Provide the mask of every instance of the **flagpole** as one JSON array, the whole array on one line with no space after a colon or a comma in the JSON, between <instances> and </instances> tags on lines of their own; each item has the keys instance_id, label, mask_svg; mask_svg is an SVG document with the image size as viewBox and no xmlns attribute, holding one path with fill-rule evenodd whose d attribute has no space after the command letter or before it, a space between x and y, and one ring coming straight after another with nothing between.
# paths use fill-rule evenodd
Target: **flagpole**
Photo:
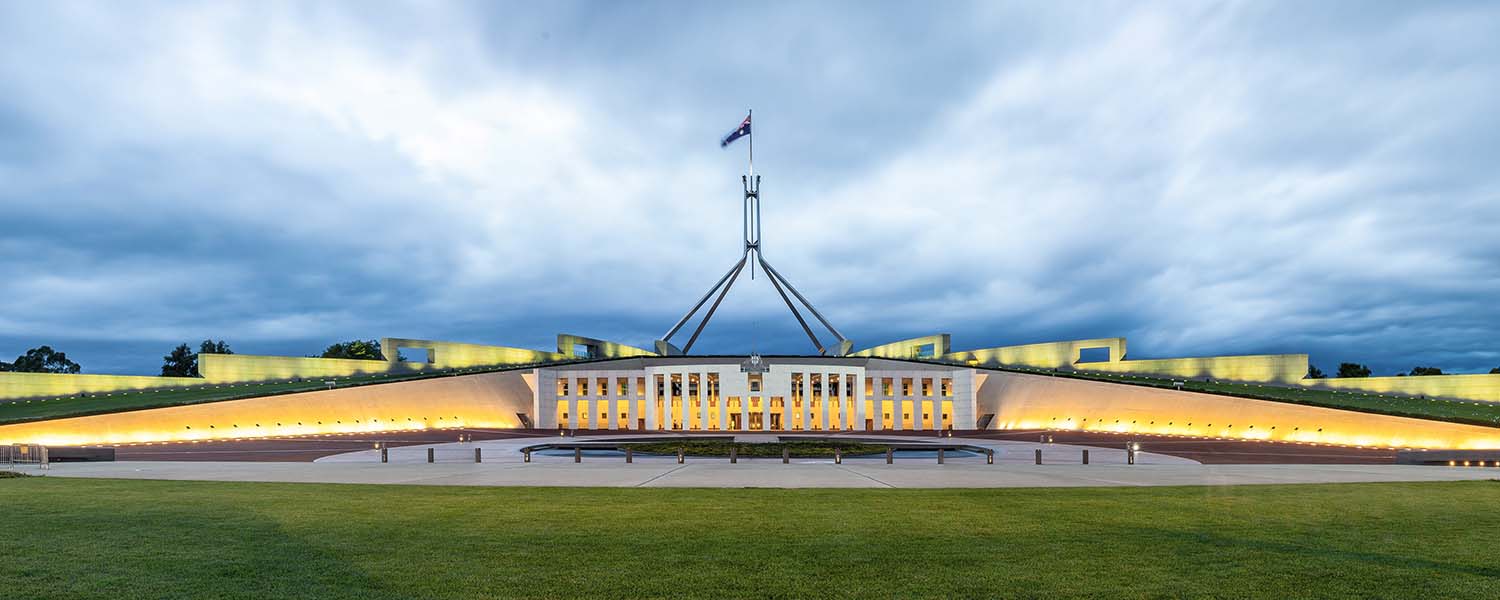
<instances>
[{"instance_id":1,"label":"flagpole","mask_svg":"<svg viewBox=\"0 0 1500 600\"><path fill-rule=\"evenodd\" d=\"M754 128L753 121L753 109L750 109L747 115L747 121L750 121L750 131L748 136L749 140L749 175L753 178L753 132Z\"/></svg>"}]
</instances>

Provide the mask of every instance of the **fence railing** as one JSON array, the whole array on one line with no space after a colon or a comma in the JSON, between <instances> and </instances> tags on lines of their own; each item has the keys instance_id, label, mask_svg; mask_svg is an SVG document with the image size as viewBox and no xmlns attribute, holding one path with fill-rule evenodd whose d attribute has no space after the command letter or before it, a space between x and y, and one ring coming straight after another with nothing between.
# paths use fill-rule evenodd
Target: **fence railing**
<instances>
[{"instance_id":1,"label":"fence railing","mask_svg":"<svg viewBox=\"0 0 1500 600\"><path fill-rule=\"evenodd\" d=\"M9 445L0 445L0 464L12 468L19 466L36 466L44 470L49 468L49 462L48 448L38 444L11 444Z\"/></svg>"}]
</instances>

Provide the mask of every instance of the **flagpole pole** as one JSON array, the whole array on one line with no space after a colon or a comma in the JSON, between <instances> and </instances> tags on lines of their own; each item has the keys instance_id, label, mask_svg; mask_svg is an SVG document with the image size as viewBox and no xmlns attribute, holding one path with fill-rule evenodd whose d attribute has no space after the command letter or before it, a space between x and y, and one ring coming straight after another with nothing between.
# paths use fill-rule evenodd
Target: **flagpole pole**
<instances>
[{"instance_id":1,"label":"flagpole pole","mask_svg":"<svg viewBox=\"0 0 1500 600\"><path fill-rule=\"evenodd\" d=\"M753 168L753 131L754 127L753 122L753 109L749 109L746 119L751 121L750 127L750 131L748 136L749 140L749 176L754 177Z\"/></svg>"}]
</instances>

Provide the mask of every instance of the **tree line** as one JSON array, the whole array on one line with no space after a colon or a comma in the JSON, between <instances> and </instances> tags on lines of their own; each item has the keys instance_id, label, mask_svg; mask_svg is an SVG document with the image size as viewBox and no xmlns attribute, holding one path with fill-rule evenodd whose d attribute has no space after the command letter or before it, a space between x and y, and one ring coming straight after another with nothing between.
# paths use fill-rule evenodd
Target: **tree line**
<instances>
[{"instance_id":1,"label":"tree line","mask_svg":"<svg viewBox=\"0 0 1500 600\"><path fill-rule=\"evenodd\" d=\"M65 353L44 345L29 350L11 362L0 361L0 372L19 372L76 374L81 372L81 366L67 357ZM203 340L195 353L186 342L179 345L163 358L160 376L183 377L199 377L199 356L203 354L234 354L228 344L221 340ZM356 340L330 344L322 353L310 357L367 360L387 360L378 340ZM1366 365L1350 362L1341 362L1333 377L1339 378L1359 378L1372 376L1372 370ZM1417 366L1408 371L1395 376L1421 376L1444 375L1440 367ZM1328 378L1327 374L1315 365L1310 364L1306 378L1317 379ZM1489 370L1489 374L1500 374L1500 366ZM397 361L404 361L405 357L398 354Z\"/></svg>"},{"instance_id":2,"label":"tree line","mask_svg":"<svg viewBox=\"0 0 1500 600\"><path fill-rule=\"evenodd\" d=\"M1339 378L1360 378L1372 376L1372 370L1365 365L1351 362L1341 362L1334 377ZM1409 372L1395 374L1395 376L1422 376L1445 375L1441 368L1424 366L1413 367ZM1319 379L1327 378L1326 374L1316 366L1310 364L1306 378ZM1489 374L1500 374L1500 367L1496 367L1489 370Z\"/></svg>"},{"instance_id":3,"label":"tree line","mask_svg":"<svg viewBox=\"0 0 1500 600\"><path fill-rule=\"evenodd\" d=\"M12 362L0 361L0 372L16 372L77 374L82 371L82 366L68 358L64 352L57 351L46 344L29 350ZM162 359L161 377L201 377L199 370L199 357L204 354L234 354L228 343L222 340L209 340L201 341L196 351L186 343L180 344ZM334 358L364 360L386 360L379 340L350 340L329 345L321 354L310 356L317 358ZM397 360L406 360L398 353Z\"/></svg>"}]
</instances>

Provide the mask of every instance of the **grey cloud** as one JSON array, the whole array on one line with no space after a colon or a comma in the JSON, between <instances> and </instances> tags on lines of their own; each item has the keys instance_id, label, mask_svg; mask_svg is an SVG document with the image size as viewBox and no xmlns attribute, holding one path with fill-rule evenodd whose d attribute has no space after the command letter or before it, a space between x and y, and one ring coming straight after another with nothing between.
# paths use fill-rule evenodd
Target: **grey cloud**
<instances>
[{"instance_id":1,"label":"grey cloud","mask_svg":"<svg viewBox=\"0 0 1500 600\"><path fill-rule=\"evenodd\" d=\"M712 144L748 104L758 110L758 167L766 176L767 256L851 337L869 344L944 329L965 347L1112 335L1130 335L1134 356L1310 351L1323 367L1354 358L1390 372L1420 362L1476 371L1500 364L1494 317L1500 184L1488 164L1496 153L1500 61L1493 35L1500 9L1462 4L1066 5L1043 11L1001 5L833 4L733 7L722 5L473 4L419 11L403 5L118 6L80 3L0 12L0 296L0 357L58 339L91 370L150 371L171 343L222 336L244 351L310 354L332 339L394 335L547 347L558 330L649 344L736 258L741 149L721 152ZM705 351L803 352L808 345L767 284L743 281L699 343Z\"/></svg>"}]
</instances>

